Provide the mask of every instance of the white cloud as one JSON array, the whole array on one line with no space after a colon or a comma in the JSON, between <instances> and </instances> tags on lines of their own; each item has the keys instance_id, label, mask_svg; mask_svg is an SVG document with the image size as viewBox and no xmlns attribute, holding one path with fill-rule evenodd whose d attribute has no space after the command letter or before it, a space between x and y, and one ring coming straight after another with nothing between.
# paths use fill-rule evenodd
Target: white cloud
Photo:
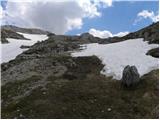
<instances>
[{"instance_id":1,"label":"white cloud","mask_svg":"<svg viewBox=\"0 0 160 120\"><path fill-rule=\"evenodd\" d=\"M112 6L112 0L93 0L96 2L94 3L100 6L102 3L103 5L103 7Z\"/></svg>"},{"instance_id":2,"label":"white cloud","mask_svg":"<svg viewBox=\"0 0 160 120\"><path fill-rule=\"evenodd\" d=\"M104 30L100 31L102 30L97 30L93 28L92 27L89 31L89 33L96 37L103 38L107 38L117 36L118 37L122 37L128 34L130 32L120 32L116 34L112 34L110 31Z\"/></svg>"},{"instance_id":3,"label":"white cloud","mask_svg":"<svg viewBox=\"0 0 160 120\"><path fill-rule=\"evenodd\" d=\"M130 33L128 32L120 32L118 33L113 35L113 36L122 37Z\"/></svg>"},{"instance_id":4,"label":"white cloud","mask_svg":"<svg viewBox=\"0 0 160 120\"><path fill-rule=\"evenodd\" d=\"M74 18L76 19L68 19L67 22L68 30L72 30L72 29L76 28L80 29L83 24L82 21L82 19L78 18Z\"/></svg>"},{"instance_id":5,"label":"white cloud","mask_svg":"<svg viewBox=\"0 0 160 120\"><path fill-rule=\"evenodd\" d=\"M134 23L135 25L138 21L139 22L144 19L149 19L153 22L155 22L159 21L159 14L156 14L152 11L147 10L143 10L137 14L137 18Z\"/></svg>"},{"instance_id":6,"label":"white cloud","mask_svg":"<svg viewBox=\"0 0 160 120\"><path fill-rule=\"evenodd\" d=\"M113 36L111 32L109 31L104 30L104 31L97 30L93 28L89 30L89 33L96 37L105 38L112 37Z\"/></svg>"},{"instance_id":7,"label":"white cloud","mask_svg":"<svg viewBox=\"0 0 160 120\"><path fill-rule=\"evenodd\" d=\"M6 21L19 26L28 27L36 27L47 30L51 31L57 34L63 34L68 31L74 29L79 29L82 27L83 23L83 19L87 17L92 18L101 16L101 12L97 9L104 7L110 7L112 4L112 0L44 0L46 1L38 0L29 0L25 1L25 0L22 3L22 0L9 0L7 6L6 12L7 14L1 21L6 23Z\"/></svg>"}]
</instances>

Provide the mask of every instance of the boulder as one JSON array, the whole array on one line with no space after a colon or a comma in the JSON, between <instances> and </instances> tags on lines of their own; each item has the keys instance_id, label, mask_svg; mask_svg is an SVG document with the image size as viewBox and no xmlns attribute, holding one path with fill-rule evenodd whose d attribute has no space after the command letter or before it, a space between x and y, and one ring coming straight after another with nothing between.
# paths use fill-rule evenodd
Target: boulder
<instances>
[{"instance_id":1,"label":"boulder","mask_svg":"<svg viewBox=\"0 0 160 120\"><path fill-rule=\"evenodd\" d=\"M128 65L124 68L122 78L121 80L122 84L128 87L132 86L138 83L140 79L140 76L136 67L134 66L130 66Z\"/></svg>"},{"instance_id":2,"label":"boulder","mask_svg":"<svg viewBox=\"0 0 160 120\"><path fill-rule=\"evenodd\" d=\"M159 48L154 48L150 50L145 54L147 55L151 55L152 57L159 58Z\"/></svg>"}]
</instances>

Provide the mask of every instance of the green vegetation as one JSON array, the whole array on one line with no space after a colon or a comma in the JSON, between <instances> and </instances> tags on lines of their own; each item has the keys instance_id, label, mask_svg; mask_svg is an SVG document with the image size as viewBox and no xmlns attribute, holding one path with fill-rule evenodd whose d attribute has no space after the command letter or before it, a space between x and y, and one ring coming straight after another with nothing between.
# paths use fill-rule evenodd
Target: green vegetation
<instances>
[{"instance_id":1,"label":"green vegetation","mask_svg":"<svg viewBox=\"0 0 160 120\"><path fill-rule=\"evenodd\" d=\"M38 87L32 90L32 92L26 96L20 98L16 100L9 99L24 91L26 89L30 89L30 85L35 83L42 77L38 76L33 76L24 81L19 81L12 83L8 83L4 86L2 86L2 98L4 102L2 102L2 118L122 118L120 119L129 118L158 118L157 113L153 111L158 105L158 74L159 70L155 70L141 77L141 82L137 86L130 88L126 88L121 85L120 81L114 80L110 77L106 77L100 74L100 70L101 70L103 66L98 58L94 56L90 57L78 57L80 58L62 57L58 56L57 60L63 62L67 67L66 73L62 76L58 77L51 75L45 80L49 82L45 87ZM12 100L7 103L5 103L9 100ZM69 64L73 62L75 64ZM70 77L66 77L67 74Z\"/></svg>"},{"instance_id":2,"label":"green vegetation","mask_svg":"<svg viewBox=\"0 0 160 120\"><path fill-rule=\"evenodd\" d=\"M24 94L26 91L30 89L31 85L35 83L41 79L41 76L37 76L35 75L33 76L32 76L24 80L20 80L12 82L10 82L1 87L2 91L1 95L2 95L3 102L6 103L7 103L13 100L13 98L15 98L20 95ZM3 108L3 103L2 106Z\"/></svg>"}]
</instances>

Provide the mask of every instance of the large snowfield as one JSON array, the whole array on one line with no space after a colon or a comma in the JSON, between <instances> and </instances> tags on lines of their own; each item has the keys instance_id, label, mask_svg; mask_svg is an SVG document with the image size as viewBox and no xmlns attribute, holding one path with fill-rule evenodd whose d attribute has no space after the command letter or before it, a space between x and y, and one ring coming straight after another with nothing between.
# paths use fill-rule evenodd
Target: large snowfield
<instances>
[{"instance_id":1,"label":"large snowfield","mask_svg":"<svg viewBox=\"0 0 160 120\"><path fill-rule=\"evenodd\" d=\"M119 80L121 79L123 70L126 65L135 65L137 68L141 76L149 72L154 69L157 69L159 66L159 59L148 55L146 55L147 51L153 48L155 48L159 46L156 44L147 44L149 43L142 40L144 39L140 38L138 39L127 40L125 41L116 43L108 44L97 44L99 43L88 44L82 45L83 50L76 52L71 53L71 54L73 57L84 56L90 56L95 55L103 61L101 62L105 65L101 73L107 76L113 76L113 78Z\"/></svg>"},{"instance_id":2,"label":"large snowfield","mask_svg":"<svg viewBox=\"0 0 160 120\"><path fill-rule=\"evenodd\" d=\"M27 38L31 40L23 40L7 38L7 40L10 42L7 44L0 44L1 48L1 53L0 57L2 58L0 58L1 62L0 60L1 63L10 61L11 60L15 58L16 58L16 56L20 54L24 51L28 49L21 49L20 46L23 45L31 46L32 45L39 41L42 41L48 39L48 36L46 35L33 34L19 33L18 31L18 33L23 35L26 39Z\"/></svg>"}]
</instances>

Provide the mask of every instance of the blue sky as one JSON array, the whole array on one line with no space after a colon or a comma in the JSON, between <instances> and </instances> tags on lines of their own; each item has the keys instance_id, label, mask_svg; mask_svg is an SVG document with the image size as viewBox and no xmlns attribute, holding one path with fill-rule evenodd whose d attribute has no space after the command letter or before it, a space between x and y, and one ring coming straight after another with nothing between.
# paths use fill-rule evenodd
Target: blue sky
<instances>
[{"instance_id":1,"label":"blue sky","mask_svg":"<svg viewBox=\"0 0 160 120\"><path fill-rule=\"evenodd\" d=\"M45 0L7 0L7 6L3 11L4 11L0 20L2 24L10 24L22 27L31 27L38 28L46 30L53 32L57 34L63 34L74 35L83 33L88 32L96 36L101 37L111 37L115 35L120 32L126 33L129 32L133 32L151 24L156 21L159 21L158 14L159 5L158 1L135 1L131 0L125 1L105 0ZM5 5L4 2L1 2L1 6L3 9ZM1 1L6 1L6 0L0 0ZM32 1L28 3L27 1Z\"/></svg>"},{"instance_id":2,"label":"blue sky","mask_svg":"<svg viewBox=\"0 0 160 120\"><path fill-rule=\"evenodd\" d=\"M157 13L158 11L158 1L138 1L134 2L122 1L120 2L114 2L112 3L112 7L102 8L101 7L100 11L102 14L102 16L100 17L92 18L94 19L86 18L84 19L84 23L81 29L77 30L73 30L66 33L67 34L76 34L86 32L91 28L94 28L100 30L108 30L115 34L119 32L126 31L133 32L151 24L152 24L152 20L148 19L144 19L139 22L136 24L134 24L135 19L137 18L137 14L143 10L154 11L152 12Z\"/></svg>"}]
</instances>

